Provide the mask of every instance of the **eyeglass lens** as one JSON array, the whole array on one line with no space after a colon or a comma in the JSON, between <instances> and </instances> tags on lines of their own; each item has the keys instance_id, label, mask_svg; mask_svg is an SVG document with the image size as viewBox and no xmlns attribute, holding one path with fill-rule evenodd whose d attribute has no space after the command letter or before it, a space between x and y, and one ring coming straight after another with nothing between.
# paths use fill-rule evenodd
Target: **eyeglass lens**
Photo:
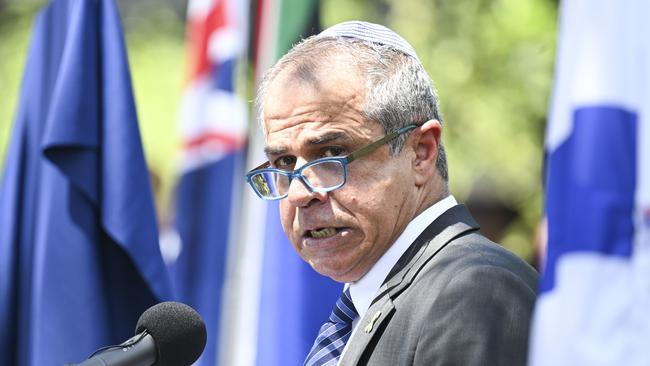
<instances>
[{"instance_id":1,"label":"eyeglass lens","mask_svg":"<svg viewBox=\"0 0 650 366\"><path fill-rule=\"evenodd\" d=\"M333 188L343 183L344 177L343 164L338 161L324 161L306 166L300 173L304 179L305 183L313 189L324 189ZM264 197L279 197L288 193L290 182L290 172L270 172L266 171L252 176L251 180L255 188L260 195Z\"/></svg>"}]
</instances>

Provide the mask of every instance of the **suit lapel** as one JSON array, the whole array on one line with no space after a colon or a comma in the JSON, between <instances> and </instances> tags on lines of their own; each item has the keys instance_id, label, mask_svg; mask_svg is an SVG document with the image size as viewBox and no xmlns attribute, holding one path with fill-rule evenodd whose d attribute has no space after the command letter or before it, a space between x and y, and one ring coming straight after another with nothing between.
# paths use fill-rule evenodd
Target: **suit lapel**
<instances>
[{"instance_id":1,"label":"suit lapel","mask_svg":"<svg viewBox=\"0 0 650 366\"><path fill-rule=\"evenodd\" d=\"M339 365L356 365L371 342L382 334L376 330L382 328L395 310L393 300L398 297L401 292L409 286L421 268L452 240L469 232L478 230L479 226L473 219L464 205L457 205L446 211L425 229L402 256L390 272L364 317L360 322Z\"/></svg>"},{"instance_id":2,"label":"suit lapel","mask_svg":"<svg viewBox=\"0 0 650 366\"><path fill-rule=\"evenodd\" d=\"M404 269L408 270L414 263L414 258L423 253L422 249L430 244L437 247L432 250L436 251L440 249L456 236L461 235L464 231L452 230L445 230L459 223L463 223L474 229L478 229L479 225L474 220L467 209L465 205L459 204L446 211L430 224L416 239L406 252L402 256L391 270L384 282L399 281L400 275L404 275Z\"/></svg>"}]
</instances>

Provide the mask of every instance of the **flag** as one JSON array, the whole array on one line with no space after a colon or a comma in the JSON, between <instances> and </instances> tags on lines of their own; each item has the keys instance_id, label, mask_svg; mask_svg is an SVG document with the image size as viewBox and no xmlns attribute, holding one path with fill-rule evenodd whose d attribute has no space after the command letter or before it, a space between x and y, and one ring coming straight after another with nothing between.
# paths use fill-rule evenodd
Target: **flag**
<instances>
[{"instance_id":1,"label":"flag","mask_svg":"<svg viewBox=\"0 0 650 366\"><path fill-rule=\"evenodd\" d=\"M234 330L227 347L229 353L222 364L229 365L251 366L301 365L318 333L319 328L327 319L342 290L342 285L317 273L296 254L281 228L277 202L271 203L260 200L248 186L244 196L244 207L242 223L242 237L239 250L236 277L230 305L229 328ZM254 64L258 82L263 72L288 51L292 44L318 31L318 2L299 0L258 0L255 4ZM249 169L267 160L263 152L264 138L257 122L251 132L247 166Z\"/></svg>"},{"instance_id":2,"label":"flag","mask_svg":"<svg viewBox=\"0 0 650 366\"><path fill-rule=\"evenodd\" d=\"M227 279L228 259L232 242L236 243L237 231L232 227L238 223L243 175L248 117L246 101L237 90L238 75L242 73L246 54L248 23L248 2L240 0L191 0L188 5L187 22L187 79L181 103L180 128L183 144L181 168L182 172L177 188L175 227L180 238L180 251L177 258L172 258L170 266L175 292L179 300L195 308L205 320L207 331L207 345L197 365L215 365L220 356L219 343L228 334L222 335L222 305Z\"/></svg>"},{"instance_id":3,"label":"flag","mask_svg":"<svg viewBox=\"0 0 650 366\"><path fill-rule=\"evenodd\" d=\"M171 296L169 280L159 249L156 222L149 178L141 146L127 60L118 12L112 0L53 0L37 17L25 71L19 105L0 190L0 349L0 365L54 365L83 360L93 351L102 346L119 343L132 336L139 315L152 304Z\"/></svg>"},{"instance_id":4,"label":"flag","mask_svg":"<svg viewBox=\"0 0 650 366\"><path fill-rule=\"evenodd\" d=\"M650 336L650 236L650 45L645 36L650 26L645 18L650 12L650 3L643 0L572 0L561 2L560 33L555 86L546 138L547 168L546 211L548 218L548 254L533 322L529 360L531 365L647 365L650 355L647 343Z\"/></svg>"}]
</instances>

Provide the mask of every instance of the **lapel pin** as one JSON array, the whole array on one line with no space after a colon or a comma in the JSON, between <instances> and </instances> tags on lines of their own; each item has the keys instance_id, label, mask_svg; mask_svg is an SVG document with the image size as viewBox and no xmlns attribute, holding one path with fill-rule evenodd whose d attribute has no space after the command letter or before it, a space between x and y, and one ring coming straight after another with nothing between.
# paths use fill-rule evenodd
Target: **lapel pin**
<instances>
[{"instance_id":1,"label":"lapel pin","mask_svg":"<svg viewBox=\"0 0 650 366\"><path fill-rule=\"evenodd\" d=\"M381 315L381 311L377 311L364 329L364 332L368 334L369 333L373 330L374 325Z\"/></svg>"}]
</instances>

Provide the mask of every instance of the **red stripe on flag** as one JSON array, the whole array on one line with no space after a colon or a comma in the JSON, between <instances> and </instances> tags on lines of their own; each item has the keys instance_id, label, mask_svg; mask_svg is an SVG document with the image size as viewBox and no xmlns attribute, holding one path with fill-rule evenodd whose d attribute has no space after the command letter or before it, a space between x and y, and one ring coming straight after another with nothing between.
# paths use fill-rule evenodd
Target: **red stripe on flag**
<instances>
[{"instance_id":1,"label":"red stripe on flag","mask_svg":"<svg viewBox=\"0 0 650 366\"><path fill-rule=\"evenodd\" d=\"M246 139L242 136L238 136L231 134L213 131L213 132L204 133L197 137L185 141L184 148L187 150L195 149L205 145L209 145L213 143L216 143L226 151L231 151L242 148L244 146Z\"/></svg>"}]
</instances>

